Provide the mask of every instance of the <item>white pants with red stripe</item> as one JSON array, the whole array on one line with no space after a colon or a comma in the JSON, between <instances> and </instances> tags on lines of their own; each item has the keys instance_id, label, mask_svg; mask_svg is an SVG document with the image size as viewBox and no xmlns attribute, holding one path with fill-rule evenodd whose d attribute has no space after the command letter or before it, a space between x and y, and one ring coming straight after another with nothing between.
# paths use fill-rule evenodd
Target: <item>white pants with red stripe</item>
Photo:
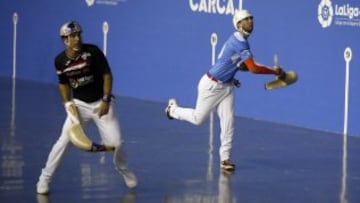
<instances>
[{"instance_id":1,"label":"white pants with red stripe","mask_svg":"<svg viewBox=\"0 0 360 203\"><path fill-rule=\"evenodd\" d=\"M186 121L196 125L199 125L205 121L209 116L212 111L216 109L219 117L221 130L220 138L221 144L219 151L221 161L222 160L226 160L230 158L230 153L232 145L233 136L234 132L234 91L233 93L234 85L231 83L225 83L217 82L212 80L205 74L201 79L198 85L198 95L195 109L190 108L176 107L172 107L170 113L173 118Z\"/></svg>"},{"instance_id":2,"label":"white pants with red stripe","mask_svg":"<svg viewBox=\"0 0 360 203\"><path fill-rule=\"evenodd\" d=\"M90 103L86 103L79 100L75 99L72 101L76 104L82 126L84 127L91 121L93 121L97 127L103 144L111 146L115 146L115 150L113 158L113 162L119 172L127 170L127 165L125 155L123 151L123 141L121 137L121 131L119 123L116 114L115 105L114 101L111 103L108 114L105 115L99 118L98 111L101 101ZM67 117L64 123L62 128L61 135L53 146L50 152L45 166L42 170L39 180L44 181L50 182L51 179L56 170L61 163L65 153L70 144L70 141L67 132L72 125L71 121L69 117Z\"/></svg>"}]
</instances>

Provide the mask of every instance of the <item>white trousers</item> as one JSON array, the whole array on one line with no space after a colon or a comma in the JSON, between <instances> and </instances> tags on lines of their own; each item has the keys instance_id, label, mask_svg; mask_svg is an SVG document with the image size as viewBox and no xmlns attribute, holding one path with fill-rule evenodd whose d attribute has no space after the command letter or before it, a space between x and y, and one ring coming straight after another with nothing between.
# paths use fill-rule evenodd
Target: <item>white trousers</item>
<instances>
[{"instance_id":1,"label":"white trousers","mask_svg":"<svg viewBox=\"0 0 360 203\"><path fill-rule=\"evenodd\" d=\"M198 85L198 95L195 109L179 107L175 107L171 109L171 116L177 119L187 121L193 124L199 125L205 121L209 116L212 111L217 108L217 112L219 117L220 123L221 132L220 137L221 145L219 151L221 161L222 160L226 160L230 158L230 153L232 145L233 136L234 132L234 93L233 91L234 87L232 83L222 83L216 82L212 80L205 74L201 79Z\"/></svg>"},{"instance_id":2,"label":"white trousers","mask_svg":"<svg viewBox=\"0 0 360 203\"><path fill-rule=\"evenodd\" d=\"M119 123L117 118L114 101L111 103L108 114L105 115L99 118L98 111L101 101L90 103L86 103L79 100L75 99L72 101L76 104L82 126L85 127L91 120L95 123L99 131L100 136L103 144L113 146L115 146L115 150L113 158L113 162L119 172L127 170L127 165L124 151L123 150L123 141L121 137L121 131ZM70 143L67 133L68 129L72 126L71 121L69 117L67 117L64 123L62 128L61 135L53 146L50 152L45 166L42 170L39 180L44 180L50 182L53 175L60 164Z\"/></svg>"}]
</instances>

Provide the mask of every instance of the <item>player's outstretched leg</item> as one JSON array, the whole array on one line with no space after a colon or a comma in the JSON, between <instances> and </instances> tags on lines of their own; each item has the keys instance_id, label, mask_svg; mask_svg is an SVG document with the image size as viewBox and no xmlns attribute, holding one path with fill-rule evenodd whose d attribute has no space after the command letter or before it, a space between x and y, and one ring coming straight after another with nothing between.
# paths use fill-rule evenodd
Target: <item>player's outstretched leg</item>
<instances>
[{"instance_id":1,"label":"player's outstretched leg","mask_svg":"<svg viewBox=\"0 0 360 203\"><path fill-rule=\"evenodd\" d=\"M136 187L137 185L137 179L135 175L131 170L127 169L122 169L124 170L120 170L120 172L122 175L124 179L124 181L127 187L131 189Z\"/></svg>"},{"instance_id":2,"label":"player's outstretched leg","mask_svg":"<svg viewBox=\"0 0 360 203\"><path fill-rule=\"evenodd\" d=\"M47 195L49 192L49 182L51 181L43 179L40 178L40 179L36 185L36 189L37 193L43 195Z\"/></svg>"},{"instance_id":3,"label":"player's outstretched leg","mask_svg":"<svg viewBox=\"0 0 360 203\"><path fill-rule=\"evenodd\" d=\"M115 165L117 170L122 176L127 187L133 189L131 188L135 188L137 185L137 179L134 173L129 169L126 158L126 155L124 151L122 146L119 146L115 148L114 157L113 161Z\"/></svg>"},{"instance_id":4,"label":"player's outstretched leg","mask_svg":"<svg viewBox=\"0 0 360 203\"><path fill-rule=\"evenodd\" d=\"M62 131L62 133L60 137L57 141L53 146L48 156L48 158L44 168L42 169L41 174L38 181L36 185L36 192L39 194L44 194L42 195L48 194L50 189L49 186L50 183L53 175L60 164L61 161L70 142L65 132L66 132L67 127L65 126Z\"/></svg>"}]
</instances>

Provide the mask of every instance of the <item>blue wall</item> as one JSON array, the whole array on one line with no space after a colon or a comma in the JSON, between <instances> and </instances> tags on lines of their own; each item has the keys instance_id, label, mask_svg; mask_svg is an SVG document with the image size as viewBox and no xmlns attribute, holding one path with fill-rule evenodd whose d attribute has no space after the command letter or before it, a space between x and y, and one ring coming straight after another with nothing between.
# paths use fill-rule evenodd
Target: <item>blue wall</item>
<instances>
[{"instance_id":1,"label":"blue wall","mask_svg":"<svg viewBox=\"0 0 360 203\"><path fill-rule=\"evenodd\" d=\"M107 55L115 76L114 94L149 100L167 102L168 97L176 97L181 105L195 105L197 82L210 66L212 58L211 34L216 32L218 39L216 54L220 49L222 44L233 31L232 16L233 10L242 7L251 10L255 17L255 29L250 38L250 44L258 62L272 66L274 54L278 54L280 63L284 68L297 70L299 77L298 83L288 88L274 91L265 91L262 85L273 77L239 72L237 76L244 86L236 91L236 111L237 115L310 128L339 132L343 132L344 110L345 66L344 49L351 46L352 56L350 63L349 134L360 136L360 107L360 72L359 68L360 45L357 37L360 33L360 2L353 0L331 0L299 1L277 0L270 1L260 0L154 0L103 0L53 1L37 0L33 1L4 0L0 1L0 51L3 57L0 63L0 75L12 77L14 26L17 31L16 44L16 77L50 83L56 83L57 79L55 74L53 62L54 56L64 48L58 34L59 27L67 20L78 20L84 29L84 41L94 43L102 49L104 36L102 26L105 20L109 25L109 31L107 37ZM318 18L318 7L326 4L332 11L330 26L323 28ZM20 16L16 27L12 19L15 12ZM320 19L327 23L330 19L323 15Z\"/></svg>"}]
</instances>

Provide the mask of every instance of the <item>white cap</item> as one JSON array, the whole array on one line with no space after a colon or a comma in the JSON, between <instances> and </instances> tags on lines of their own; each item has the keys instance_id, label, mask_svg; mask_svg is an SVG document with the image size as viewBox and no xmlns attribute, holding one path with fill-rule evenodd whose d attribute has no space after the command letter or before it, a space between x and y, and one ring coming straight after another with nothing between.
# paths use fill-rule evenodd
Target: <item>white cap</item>
<instances>
[{"instance_id":1,"label":"white cap","mask_svg":"<svg viewBox=\"0 0 360 203\"><path fill-rule=\"evenodd\" d=\"M252 17L252 14L247 10L240 10L236 12L233 17L233 24L236 30L238 29L237 26L238 22L248 17Z\"/></svg>"}]
</instances>

